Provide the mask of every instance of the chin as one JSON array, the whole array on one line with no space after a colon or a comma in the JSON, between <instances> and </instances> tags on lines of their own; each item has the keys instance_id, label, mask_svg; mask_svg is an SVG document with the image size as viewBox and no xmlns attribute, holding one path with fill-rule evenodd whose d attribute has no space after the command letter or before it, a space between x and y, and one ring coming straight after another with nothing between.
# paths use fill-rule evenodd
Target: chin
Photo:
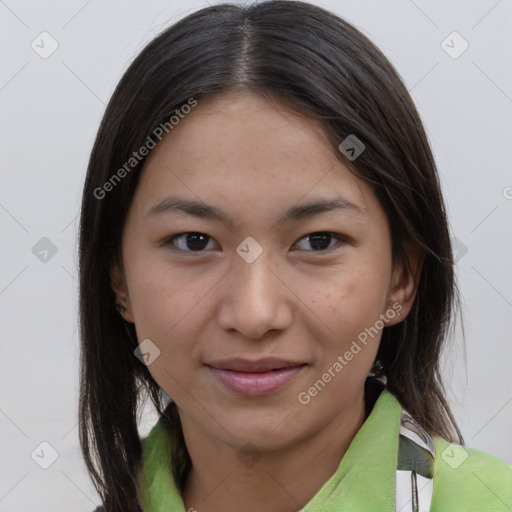
<instances>
[{"instance_id":1,"label":"chin","mask_svg":"<svg viewBox=\"0 0 512 512\"><path fill-rule=\"evenodd\" d=\"M240 448L249 442L255 444L261 451L276 450L284 448L292 442L294 438L300 437L300 433L294 431L298 425L304 426L293 419L293 415L284 409L280 409L280 412L270 413L263 411L256 413L239 414L235 417L222 414L216 417L224 417L222 424L226 430L222 429L218 431L226 443L236 446ZM227 434L226 431L233 435Z\"/></svg>"}]
</instances>

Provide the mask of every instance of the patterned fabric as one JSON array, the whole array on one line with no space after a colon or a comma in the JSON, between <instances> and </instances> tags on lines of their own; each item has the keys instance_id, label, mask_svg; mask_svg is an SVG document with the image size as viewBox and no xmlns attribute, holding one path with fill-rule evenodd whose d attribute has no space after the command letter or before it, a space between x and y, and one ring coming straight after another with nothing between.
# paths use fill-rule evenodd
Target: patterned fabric
<instances>
[{"instance_id":1,"label":"patterned fabric","mask_svg":"<svg viewBox=\"0 0 512 512\"><path fill-rule=\"evenodd\" d=\"M426 512L430 511L434 486L435 444L432 438L406 410L402 409L399 433L399 445L397 461L396 488L396 511L405 512Z\"/></svg>"}]
</instances>

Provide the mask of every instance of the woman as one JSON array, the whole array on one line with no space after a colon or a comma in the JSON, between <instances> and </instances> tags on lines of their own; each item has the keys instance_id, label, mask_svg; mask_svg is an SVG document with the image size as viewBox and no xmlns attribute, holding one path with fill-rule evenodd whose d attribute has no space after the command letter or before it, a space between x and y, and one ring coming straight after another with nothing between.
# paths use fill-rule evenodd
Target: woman
<instances>
[{"instance_id":1,"label":"woman","mask_svg":"<svg viewBox=\"0 0 512 512\"><path fill-rule=\"evenodd\" d=\"M424 129L411 99L393 66L365 36L334 14L300 1L275 1L244 8L226 4L206 8L183 19L154 39L131 64L110 100L91 155L83 196L80 238L80 305L82 348L80 439L86 463L107 511L262 511L266 512L383 510L456 511L509 510L512 506L512 467L492 456L466 447L446 400L438 367L457 298L448 226L436 168ZM141 440L136 426L140 407L149 396L161 416L147 438Z\"/></svg>"}]
</instances>

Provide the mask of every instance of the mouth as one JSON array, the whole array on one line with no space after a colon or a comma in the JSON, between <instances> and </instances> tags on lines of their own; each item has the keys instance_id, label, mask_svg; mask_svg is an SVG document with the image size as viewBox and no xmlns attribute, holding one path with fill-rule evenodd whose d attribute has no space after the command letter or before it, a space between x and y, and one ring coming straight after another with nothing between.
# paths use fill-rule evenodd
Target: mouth
<instances>
[{"instance_id":1,"label":"mouth","mask_svg":"<svg viewBox=\"0 0 512 512\"><path fill-rule=\"evenodd\" d=\"M280 390L290 383L308 364L276 358L267 358L254 361L243 359L233 359L213 362L205 365L207 368L217 380L232 393L243 396L257 396L273 394Z\"/></svg>"}]
</instances>

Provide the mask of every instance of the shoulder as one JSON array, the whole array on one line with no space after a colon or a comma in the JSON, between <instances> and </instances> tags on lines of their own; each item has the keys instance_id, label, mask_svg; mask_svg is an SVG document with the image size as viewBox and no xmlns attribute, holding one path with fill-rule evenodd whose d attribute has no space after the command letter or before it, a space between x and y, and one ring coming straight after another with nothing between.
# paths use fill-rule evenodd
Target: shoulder
<instances>
[{"instance_id":1,"label":"shoulder","mask_svg":"<svg viewBox=\"0 0 512 512\"><path fill-rule=\"evenodd\" d=\"M449 442L437 435L434 439L436 449L434 481L433 510L437 510L436 503L443 506L438 510L460 510L475 511L486 510L501 511L512 510L512 466L497 457L479 450Z\"/></svg>"}]
</instances>

